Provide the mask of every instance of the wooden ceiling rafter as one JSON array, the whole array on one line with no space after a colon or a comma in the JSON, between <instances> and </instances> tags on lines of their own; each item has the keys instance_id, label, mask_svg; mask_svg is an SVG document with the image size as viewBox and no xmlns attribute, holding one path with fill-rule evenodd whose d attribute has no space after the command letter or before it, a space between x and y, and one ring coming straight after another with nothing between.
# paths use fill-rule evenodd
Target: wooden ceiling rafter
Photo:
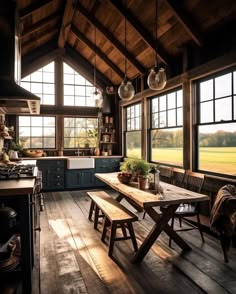
<instances>
[{"instance_id":1,"label":"wooden ceiling rafter","mask_svg":"<svg viewBox=\"0 0 236 294\"><path fill-rule=\"evenodd\" d=\"M149 32L143 26L134 15L119 2L115 0L109 0L109 1L123 17L126 17L126 19L129 23L136 31L141 37L145 43L155 51L159 60L165 64L169 64L170 57L161 44L160 41L154 39Z\"/></svg>"},{"instance_id":2,"label":"wooden ceiling rafter","mask_svg":"<svg viewBox=\"0 0 236 294\"><path fill-rule=\"evenodd\" d=\"M31 39L25 42L22 42L22 51L24 51L24 49L28 46L33 45L31 44L36 43L40 44L43 38L44 39L48 39L49 36L53 36L57 34L58 30L56 27L55 29L45 32L44 31L37 35L37 40L35 39L33 40Z\"/></svg>"},{"instance_id":3,"label":"wooden ceiling rafter","mask_svg":"<svg viewBox=\"0 0 236 294\"><path fill-rule=\"evenodd\" d=\"M107 38L107 40L111 42L116 48L118 50L125 56L129 62L130 63L142 74L146 73L147 70L146 69L141 63L139 63L137 59L127 50L125 48L112 34L108 29L104 26L91 14L78 2L77 5L77 10L94 26Z\"/></svg>"},{"instance_id":4,"label":"wooden ceiling rafter","mask_svg":"<svg viewBox=\"0 0 236 294\"><path fill-rule=\"evenodd\" d=\"M43 8L45 6L54 1L52 0L42 0L38 2L35 2L31 5L30 5L25 8L20 10L19 13L20 19L22 19L32 14L36 11Z\"/></svg>"},{"instance_id":5,"label":"wooden ceiling rafter","mask_svg":"<svg viewBox=\"0 0 236 294\"><path fill-rule=\"evenodd\" d=\"M77 0L67 0L66 3L63 16L62 22L59 35L58 42L58 47L63 49L67 40L67 37L69 33L73 19L76 9L76 4Z\"/></svg>"},{"instance_id":6,"label":"wooden ceiling rafter","mask_svg":"<svg viewBox=\"0 0 236 294\"><path fill-rule=\"evenodd\" d=\"M23 64L22 71L22 77L24 77L32 73L33 72L38 70L51 62L56 59L56 57L65 55L64 54L64 49L55 48L54 44L57 44L54 42L48 42L47 44L35 50L22 59L22 66Z\"/></svg>"},{"instance_id":7,"label":"wooden ceiling rafter","mask_svg":"<svg viewBox=\"0 0 236 294\"><path fill-rule=\"evenodd\" d=\"M101 58L116 74L122 78L124 77L124 75L123 71L121 71L119 67L118 67L108 58L106 54L105 54L87 38L86 38L84 34L82 34L73 24L71 27L71 32L87 46Z\"/></svg>"},{"instance_id":8,"label":"wooden ceiling rafter","mask_svg":"<svg viewBox=\"0 0 236 294\"><path fill-rule=\"evenodd\" d=\"M60 18L60 16L59 12L57 12L53 14L38 22L33 25L28 29L23 30L23 32L21 34L21 38L23 38L28 36L34 33L39 30L43 29L45 26L49 25L54 21L58 21L56 20Z\"/></svg>"},{"instance_id":9,"label":"wooden ceiling rafter","mask_svg":"<svg viewBox=\"0 0 236 294\"><path fill-rule=\"evenodd\" d=\"M174 0L163 0L171 10L174 14L177 19L181 24L184 29L188 34L194 41L198 46L202 46L203 42L201 34L197 28L195 24L194 26L192 19L191 21L190 19L185 11L182 6L181 3Z\"/></svg>"}]
</instances>

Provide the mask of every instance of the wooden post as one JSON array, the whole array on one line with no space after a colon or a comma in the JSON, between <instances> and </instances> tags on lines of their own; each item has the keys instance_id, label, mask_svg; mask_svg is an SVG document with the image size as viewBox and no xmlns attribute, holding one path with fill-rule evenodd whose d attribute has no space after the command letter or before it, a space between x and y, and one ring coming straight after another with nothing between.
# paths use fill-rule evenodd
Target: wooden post
<instances>
[{"instance_id":1,"label":"wooden post","mask_svg":"<svg viewBox=\"0 0 236 294\"><path fill-rule=\"evenodd\" d=\"M191 109L192 101L191 83L190 81L187 77L183 77L183 151L184 149L183 156L183 168L187 170L188 169L192 170L192 159L191 161L192 155L192 107Z\"/></svg>"}]
</instances>

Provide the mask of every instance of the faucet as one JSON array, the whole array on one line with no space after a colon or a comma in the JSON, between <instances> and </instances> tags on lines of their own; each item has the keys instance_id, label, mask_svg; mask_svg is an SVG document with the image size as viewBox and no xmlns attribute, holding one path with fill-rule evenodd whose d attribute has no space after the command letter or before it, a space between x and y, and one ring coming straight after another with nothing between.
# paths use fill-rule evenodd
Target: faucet
<instances>
[{"instance_id":1,"label":"faucet","mask_svg":"<svg viewBox=\"0 0 236 294\"><path fill-rule=\"evenodd\" d=\"M80 153L80 150L78 148L78 151L75 151L75 155L78 155L79 157Z\"/></svg>"}]
</instances>

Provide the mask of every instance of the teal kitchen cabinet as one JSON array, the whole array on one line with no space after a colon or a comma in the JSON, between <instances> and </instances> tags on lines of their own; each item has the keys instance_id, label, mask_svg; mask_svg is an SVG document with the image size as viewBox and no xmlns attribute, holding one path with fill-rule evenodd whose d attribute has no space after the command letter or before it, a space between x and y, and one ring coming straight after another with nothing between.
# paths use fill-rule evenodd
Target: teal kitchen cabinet
<instances>
[{"instance_id":1,"label":"teal kitchen cabinet","mask_svg":"<svg viewBox=\"0 0 236 294\"><path fill-rule=\"evenodd\" d=\"M66 188L69 189L76 189L89 188L93 188L95 184L94 169L74 169L72 170L66 170Z\"/></svg>"},{"instance_id":2,"label":"teal kitchen cabinet","mask_svg":"<svg viewBox=\"0 0 236 294\"><path fill-rule=\"evenodd\" d=\"M119 171L120 167L120 163L122 158L96 158L95 161L95 173L106 173L115 172ZM96 178L95 181L96 188L97 187L105 187L106 185L105 183Z\"/></svg>"},{"instance_id":3,"label":"teal kitchen cabinet","mask_svg":"<svg viewBox=\"0 0 236 294\"><path fill-rule=\"evenodd\" d=\"M66 160L50 160L45 159L41 160L37 160L37 163L38 169L42 171L42 173L43 191L64 190L65 186L65 170Z\"/></svg>"}]
</instances>

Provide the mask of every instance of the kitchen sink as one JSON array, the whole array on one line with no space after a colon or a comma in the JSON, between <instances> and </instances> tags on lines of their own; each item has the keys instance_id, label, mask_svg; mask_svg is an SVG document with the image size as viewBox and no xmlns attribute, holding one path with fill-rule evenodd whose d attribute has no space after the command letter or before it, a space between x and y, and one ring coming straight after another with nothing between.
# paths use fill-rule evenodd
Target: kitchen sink
<instances>
[{"instance_id":1,"label":"kitchen sink","mask_svg":"<svg viewBox=\"0 0 236 294\"><path fill-rule=\"evenodd\" d=\"M68 158L67 161L67 169L86 169L93 168L95 167L95 163L94 158Z\"/></svg>"}]
</instances>

